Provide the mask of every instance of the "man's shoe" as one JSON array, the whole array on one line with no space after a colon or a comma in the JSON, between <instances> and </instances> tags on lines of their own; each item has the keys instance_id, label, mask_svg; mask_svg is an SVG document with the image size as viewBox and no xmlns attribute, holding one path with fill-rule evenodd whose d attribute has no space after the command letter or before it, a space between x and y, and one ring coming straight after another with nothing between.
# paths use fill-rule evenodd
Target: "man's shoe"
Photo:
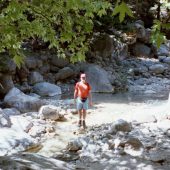
<instances>
[{"instance_id":1,"label":"man's shoe","mask_svg":"<svg viewBox=\"0 0 170 170\"><path fill-rule=\"evenodd\" d=\"M80 120L79 119L78 126L78 127L82 127L81 126L82 121Z\"/></svg>"},{"instance_id":2,"label":"man's shoe","mask_svg":"<svg viewBox=\"0 0 170 170\"><path fill-rule=\"evenodd\" d=\"M87 128L85 121L84 119L83 121L83 127L84 129Z\"/></svg>"}]
</instances>

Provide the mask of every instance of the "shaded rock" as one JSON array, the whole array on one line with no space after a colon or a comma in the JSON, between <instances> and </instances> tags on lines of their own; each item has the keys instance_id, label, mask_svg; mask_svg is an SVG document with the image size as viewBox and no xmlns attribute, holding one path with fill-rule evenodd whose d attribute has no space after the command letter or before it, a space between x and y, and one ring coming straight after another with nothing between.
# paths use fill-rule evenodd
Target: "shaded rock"
<instances>
[{"instance_id":1,"label":"shaded rock","mask_svg":"<svg viewBox=\"0 0 170 170\"><path fill-rule=\"evenodd\" d=\"M168 46L164 44L163 43L157 51L157 55L160 56L169 56L170 55L170 51Z\"/></svg>"},{"instance_id":2,"label":"shaded rock","mask_svg":"<svg viewBox=\"0 0 170 170\"><path fill-rule=\"evenodd\" d=\"M21 114L20 111L15 108L5 108L7 109L3 109L4 114L8 116L20 115Z\"/></svg>"},{"instance_id":3,"label":"shaded rock","mask_svg":"<svg viewBox=\"0 0 170 170\"><path fill-rule=\"evenodd\" d=\"M160 64L156 64L154 65L153 65L149 67L149 71L156 74L160 74L164 72L166 68L165 69L164 65Z\"/></svg>"},{"instance_id":4,"label":"shaded rock","mask_svg":"<svg viewBox=\"0 0 170 170\"><path fill-rule=\"evenodd\" d=\"M37 65L37 59L34 57L27 57L25 60L25 64L28 69L36 69Z\"/></svg>"},{"instance_id":5,"label":"shaded rock","mask_svg":"<svg viewBox=\"0 0 170 170\"><path fill-rule=\"evenodd\" d=\"M16 64L13 62L15 61L8 56L6 55L0 55L1 66L0 67L0 72L11 74L14 74L16 71Z\"/></svg>"},{"instance_id":6,"label":"shaded rock","mask_svg":"<svg viewBox=\"0 0 170 170\"><path fill-rule=\"evenodd\" d=\"M28 78L29 83L32 85L43 81L43 77L39 72L33 71L35 72L31 72L30 76Z\"/></svg>"},{"instance_id":7,"label":"shaded rock","mask_svg":"<svg viewBox=\"0 0 170 170\"><path fill-rule=\"evenodd\" d=\"M169 64L170 64L170 57L167 57L163 59L163 62Z\"/></svg>"},{"instance_id":8,"label":"shaded rock","mask_svg":"<svg viewBox=\"0 0 170 170\"><path fill-rule=\"evenodd\" d=\"M154 162L159 163L163 163L170 160L170 152L166 150L160 149L153 149L155 150L150 150L149 153L149 158L148 159Z\"/></svg>"},{"instance_id":9,"label":"shaded rock","mask_svg":"<svg viewBox=\"0 0 170 170\"><path fill-rule=\"evenodd\" d=\"M113 46L113 39L107 34L103 34L96 36L93 41L91 45L91 50L93 54L93 55L98 56L103 56L101 57L106 58L112 55L114 49Z\"/></svg>"},{"instance_id":10,"label":"shaded rock","mask_svg":"<svg viewBox=\"0 0 170 170\"><path fill-rule=\"evenodd\" d=\"M68 65L69 64L69 60L65 58L64 60L64 58L60 58L56 56L52 56L51 63L52 64L55 66L60 67L58 68L62 68Z\"/></svg>"},{"instance_id":11,"label":"shaded rock","mask_svg":"<svg viewBox=\"0 0 170 170\"><path fill-rule=\"evenodd\" d=\"M4 100L5 105L9 107L13 107L17 109L21 112L24 113L22 112L37 111L43 103L41 100L35 97L33 97L26 95L18 89L16 88L12 88L5 97Z\"/></svg>"},{"instance_id":12,"label":"shaded rock","mask_svg":"<svg viewBox=\"0 0 170 170\"><path fill-rule=\"evenodd\" d=\"M38 83L33 86L33 88L34 92L41 96L51 96L60 95L61 93L61 89L60 87L50 83L46 82L40 82L42 83Z\"/></svg>"},{"instance_id":13,"label":"shaded rock","mask_svg":"<svg viewBox=\"0 0 170 170\"><path fill-rule=\"evenodd\" d=\"M24 170L28 169L33 170L45 170L49 169L58 170L75 170L75 166L56 159L46 157L33 153L19 153L14 155L8 156L0 157L0 168L8 170L17 169Z\"/></svg>"},{"instance_id":14,"label":"shaded rock","mask_svg":"<svg viewBox=\"0 0 170 170\"><path fill-rule=\"evenodd\" d=\"M50 65L48 63L44 63L42 67L40 67L39 72L43 75L45 75L50 72Z\"/></svg>"},{"instance_id":15,"label":"shaded rock","mask_svg":"<svg viewBox=\"0 0 170 170\"><path fill-rule=\"evenodd\" d=\"M59 80L63 80L68 78L74 75L74 71L69 67L64 67L64 68L59 70L59 72L55 75L55 79L56 81Z\"/></svg>"},{"instance_id":16,"label":"shaded rock","mask_svg":"<svg viewBox=\"0 0 170 170\"><path fill-rule=\"evenodd\" d=\"M12 88L14 87L14 84L12 79L12 75L5 74L4 73L2 77L0 77L0 85L1 83L0 89L0 93L5 94Z\"/></svg>"},{"instance_id":17,"label":"shaded rock","mask_svg":"<svg viewBox=\"0 0 170 170\"><path fill-rule=\"evenodd\" d=\"M151 53L151 48L145 45L140 43L136 43L133 48L133 53L135 56L144 57L150 57Z\"/></svg>"},{"instance_id":18,"label":"shaded rock","mask_svg":"<svg viewBox=\"0 0 170 170\"><path fill-rule=\"evenodd\" d=\"M20 83L27 82L28 77L29 73L29 69L24 65L23 65L19 68L17 67L16 73L19 79Z\"/></svg>"}]
</instances>

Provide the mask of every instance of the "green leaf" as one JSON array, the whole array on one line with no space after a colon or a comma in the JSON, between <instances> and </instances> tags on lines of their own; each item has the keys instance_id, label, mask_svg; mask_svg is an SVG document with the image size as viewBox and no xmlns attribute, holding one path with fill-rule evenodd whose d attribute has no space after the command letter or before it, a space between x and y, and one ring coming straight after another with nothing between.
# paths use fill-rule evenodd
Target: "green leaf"
<instances>
[{"instance_id":1,"label":"green leaf","mask_svg":"<svg viewBox=\"0 0 170 170\"><path fill-rule=\"evenodd\" d=\"M13 58L14 61L19 68L21 67L21 65L24 61L23 62L23 57L21 55L17 55L17 53Z\"/></svg>"}]
</instances>

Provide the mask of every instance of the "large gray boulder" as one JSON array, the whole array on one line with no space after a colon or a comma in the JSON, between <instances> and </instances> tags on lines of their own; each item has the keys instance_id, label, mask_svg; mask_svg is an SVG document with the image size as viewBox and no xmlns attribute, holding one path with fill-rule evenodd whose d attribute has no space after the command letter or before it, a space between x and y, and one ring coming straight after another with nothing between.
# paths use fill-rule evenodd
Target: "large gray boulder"
<instances>
[{"instance_id":1,"label":"large gray boulder","mask_svg":"<svg viewBox=\"0 0 170 170\"><path fill-rule=\"evenodd\" d=\"M56 84L52 84L47 82L40 82L42 83L38 83L33 86L33 88L34 92L41 96L52 96L59 95L63 92L61 92L61 88L60 87L55 85Z\"/></svg>"},{"instance_id":2,"label":"large gray boulder","mask_svg":"<svg viewBox=\"0 0 170 170\"><path fill-rule=\"evenodd\" d=\"M92 88L92 92L98 92L107 93L114 92L114 89L109 80L109 78L107 72L99 66L98 65L90 64L86 64L82 66L84 68L82 68L85 72L87 75L87 80L91 86Z\"/></svg>"},{"instance_id":3,"label":"large gray boulder","mask_svg":"<svg viewBox=\"0 0 170 170\"><path fill-rule=\"evenodd\" d=\"M4 99L4 103L9 107L13 107L17 109L21 112L23 113L33 111L38 111L38 110L43 103L41 100L35 97L30 96L25 94L18 89L14 87L14 88L11 89L5 97Z\"/></svg>"}]
</instances>

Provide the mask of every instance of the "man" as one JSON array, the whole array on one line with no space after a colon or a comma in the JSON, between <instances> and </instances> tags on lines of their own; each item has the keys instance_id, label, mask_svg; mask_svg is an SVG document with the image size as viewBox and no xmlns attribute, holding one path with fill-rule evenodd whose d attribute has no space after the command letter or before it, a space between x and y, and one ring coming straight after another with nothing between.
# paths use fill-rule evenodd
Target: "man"
<instances>
[{"instance_id":1,"label":"man","mask_svg":"<svg viewBox=\"0 0 170 170\"><path fill-rule=\"evenodd\" d=\"M80 82L77 82L75 86L74 97L74 102L77 103L77 108L79 116L79 120L78 125L80 128L83 124L83 128L86 128L86 122L85 124L86 114L86 110L88 109L88 105L92 106L92 102L91 87L86 81L86 74L81 74L80 77Z\"/></svg>"}]
</instances>

